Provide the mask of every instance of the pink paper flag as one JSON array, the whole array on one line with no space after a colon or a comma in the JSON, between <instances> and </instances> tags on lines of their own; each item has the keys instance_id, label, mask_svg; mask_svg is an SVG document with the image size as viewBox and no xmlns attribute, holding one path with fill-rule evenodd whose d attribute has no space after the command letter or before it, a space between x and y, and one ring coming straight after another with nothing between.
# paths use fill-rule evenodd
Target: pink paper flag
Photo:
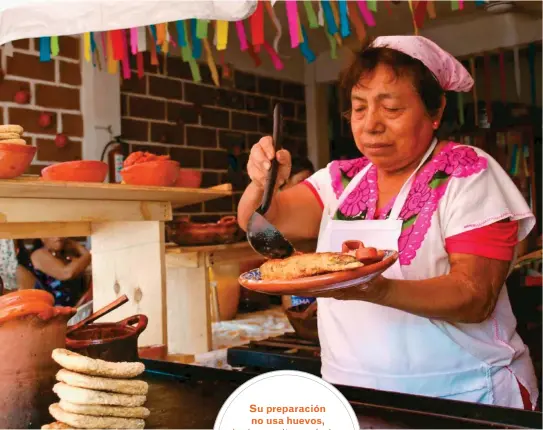
<instances>
[{"instance_id":1,"label":"pink paper flag","mask_svg":"<svg viewBox=\"0 0 543 430\"><path fill-rule=\"evenodd\" d=\"M265 40L263 45L265 49L268 53L271 59L276 70L281 70L285 67L284 66L276 51L275 51Z\"/></svg>"},{"instance_id":2,"label":"pink paper flag","mask_svg":"<svg viewBox=\"0 0 543 430\"><path fill-rule=\"evenodd\" d=\"M245 52L248 48L248 43L246 35L244 26L243 21L239 20L241 21L236 21L236 26L238 37L240 44L240 49Z\"/></svg>"},{"instance_id":3,"label":"pink paper flag","mask_svg":"<svg viewBox=\"0 0 543 430\"><path fill-rule=\"evenodd\" d=\"M127 39L125 31L121 31L122 37L122 45L123 49L122 58L122 62L123 78L126 79L130 79L131 75L131 73L129 61L129 53L127 43Z\"/></svg>"},{"instance_id":4,"label":"pink paper flag","mask_svg":"<svg viewBox=\"0 0 543 430\"><path fill-rule=\"evenodd\" d=\"M138 29L136 28L131 28L130 31L130 39L131 51L132 55L136 55L138 51Z\"/></svg>"},{"instance_id":5,"label":"pink paper flag","mask_svg":"<svg viewBox=\"0 0 543 430\"><path fill-rule=\"evenodd\" d=\"M368 8L365 0L357 0L358 6L361 14L364 20L368 26L372 27L376 26L376 23L372 13Z\"/></svg>"},{"instance_id":6,"label":"pink paper flag","mask_svg":"<svg viewBox=\"0 0 543 430\"><path fill-rule=\"evenodd\" d=\"M298 13L296 1L290 0L286 0L286 8L289 27L289 31L291 40L291 47L294 48L298 47L300 43L298 21L299 23L298 17Z\"/></svg>"}]
</instances>

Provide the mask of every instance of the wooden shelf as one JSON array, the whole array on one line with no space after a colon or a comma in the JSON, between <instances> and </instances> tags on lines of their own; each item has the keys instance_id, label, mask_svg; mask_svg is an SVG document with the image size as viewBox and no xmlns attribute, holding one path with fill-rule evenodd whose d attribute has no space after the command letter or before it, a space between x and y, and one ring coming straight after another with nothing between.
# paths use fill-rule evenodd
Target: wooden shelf
<instances>
[{"instance_id":1,"label":"wooden shelf","mask_svg":"<svg viewBox=\"0 0 543 430\"><path fill-rule=\"evenodd\" d=\"M214 199L231 195L232 189L231 184L225 184L210 188L204 189L168 187L138 186L119 184L68 182L54 182L24 178L9 180L0 180L0 198L59 199L69 200L73 199L84 200L146 201L153 202L169 202L175 207L190 205Z\"/></svg>"},{"instance_id":2,"label":"wooden shelf","mask_svg":"<svg viewBox=\"0 0 543 430\"><path fill-rule=\"evenodd\" d=\"M0 238L6 239L56 237L90 236L92 249L93 303L95 309L105 306L123 294L127 295L131 301L105 317L103 321L118 321L135 314L145 314L149 319L149 325L139 338L139 346L160 345L165 344L167 339L166 312L178 312L175 308L168 309L166 298L165 238L164 223L172 219L172 208L194 204L231 195L232 191L230 183L207 189L195 189L167 187L133 186L121 184L58 182L43 181L35 177L23 177L11 180L0 180ZM183 327L185 331L191 332L191 327ZM185 283L186 279L180 279L179 283Z\"/></svg>"}]
</instances>

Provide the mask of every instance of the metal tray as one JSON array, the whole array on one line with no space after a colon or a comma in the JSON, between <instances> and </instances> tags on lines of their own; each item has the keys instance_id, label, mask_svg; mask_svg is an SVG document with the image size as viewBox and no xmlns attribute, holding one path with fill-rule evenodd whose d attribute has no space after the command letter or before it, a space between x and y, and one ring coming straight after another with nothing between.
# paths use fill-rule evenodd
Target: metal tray
<instances>
[{"instance_id":1,"label":"metal tray","mask_svg":"<svg viewBox=\"0 0 543 430\"><path fill-rule=\"evenodd\" d=\"M543 419L541 413L418 396L360 388L336 386L348 400L359 418L361 428L503 428L542 428ZM147 420L146 428L178 428L191 429L212 428L216 417L227 398L237 387L258 374L254 372L225 370L153 360L142 360L146 366L145 378L150 384L147 405L151 411L151 415Z\"/></svg>"}]
</instances>

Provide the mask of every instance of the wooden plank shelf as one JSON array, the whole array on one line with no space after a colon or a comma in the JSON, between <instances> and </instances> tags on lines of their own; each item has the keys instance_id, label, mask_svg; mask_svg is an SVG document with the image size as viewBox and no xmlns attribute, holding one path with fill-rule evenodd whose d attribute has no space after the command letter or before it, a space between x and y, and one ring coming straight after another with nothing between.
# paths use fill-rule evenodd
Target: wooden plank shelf
<instances>
[{"instance_id":1,"label":"wooden plank shelf","mask_svg":"<svg viewBox=\"0 0 543 430\"><path fill-rule=\"evenodd\" d=\"M0 180L0 198L23 198L97 200L136 201L170 202L174 207L186 206L230 195L233 189L229 183L210 188L202 189L171 187L137 186L122 184L118 184L71 182L60 182L46 181L24 178L25 179Z\"/></svg>"},{"instance_id":2,"label":"wooden plank shelf","mask_svg":"<svg viewBox=\"0 0 543 430\"><path fill-rule=\"evenodd\" d=\"M126 293L130 301L101 320L106 321L118 321L135 314L145 314L149 319L148 327L139 338L139 346L164 345L168 337L167 316L165 241L164 223L172 219L172 207L181 207L231 195L231 184L226 184L206 189L194 189L171 187L133 186L122 184L59 182L44 181L34 177L25 176L12 180L0 180L0 239L84 236L90 236L91 242L94 309L98 309ZM192 327L183 327L184 331L190 331ZM179 279L182 284L186 279Z\"/></svg>"}]
</instances>

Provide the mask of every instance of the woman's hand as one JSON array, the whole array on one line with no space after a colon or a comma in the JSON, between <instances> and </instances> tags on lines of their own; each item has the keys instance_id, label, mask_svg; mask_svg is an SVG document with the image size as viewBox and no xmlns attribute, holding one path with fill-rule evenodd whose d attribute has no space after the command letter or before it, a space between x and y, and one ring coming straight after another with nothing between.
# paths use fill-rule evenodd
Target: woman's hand
<instances>
[{"instance_id":1,"label":"woman's hand","mask_svg":"<svg viewBox=\"0 0 543 430\"><path fill-rule=\"evenodd\" d=\"M283 149L275 152L272 137L265 136L251 148L250 156L248 161L247 170L252 181L260 190L264 190L267 180L268 173L271 166L271 162L275 157L279 164L276 184L276 188L282 186L288 179L290 175L291 165L291 156L289 152Z\"/></svg>"},{"instance_id":2,"label":"woman's hand","mask_svg":"<svg viewBox=\"0 0 543 430\"><path fill-rule=\"evenodd\" d=\"M333 298L337 300L356 300L374 303L383 303L389 290L389 280L379 275L378 277L369 282L352 287L320 293L303 293L304 296L309 297L314 297Z\"/></svg>"}]
</instances>

